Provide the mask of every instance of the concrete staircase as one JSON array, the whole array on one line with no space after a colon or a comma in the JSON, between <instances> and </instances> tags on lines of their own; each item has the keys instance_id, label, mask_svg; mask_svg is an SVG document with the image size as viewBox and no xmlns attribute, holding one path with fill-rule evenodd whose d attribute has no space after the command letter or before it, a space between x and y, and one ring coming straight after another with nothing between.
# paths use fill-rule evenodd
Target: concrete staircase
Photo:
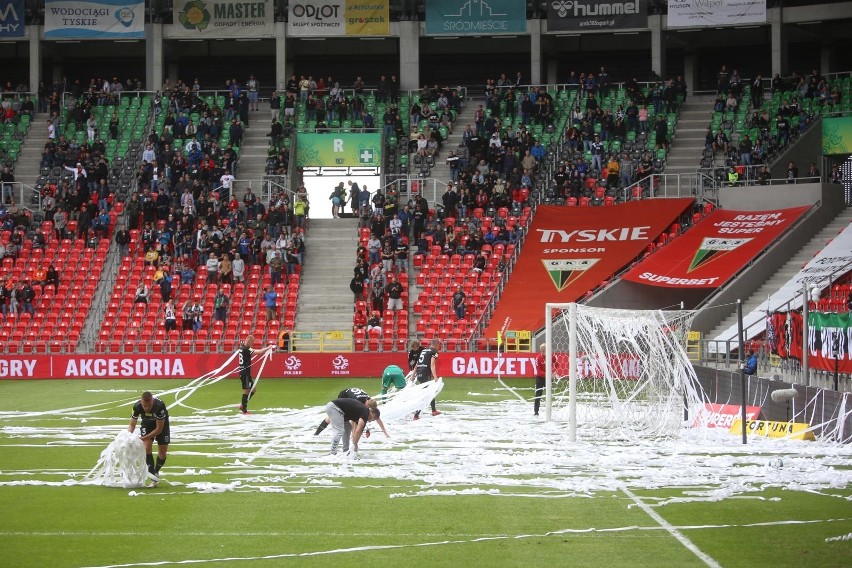
<instances>
[{"instance_id":1,"label":"concrete staircase","mask_svg":"<svg viewBox=\"0 0 852 568\"><path fill-rule=\"evenodd\" d=\"M352 329L353 296L349 288L351 277L351 269L354 265L358 238L357 220L352 218L310 220L306 243L306 258L300 286L298 308L295 324L295 332L309 332L347 330Z\"/></svg>"},{"instance_id":2,"label":"concrete staircase","mask_svg":"<svg viewBox=\"0 0 852 568\"><path fill-rule=\"evenodd\" d=\"M704 96L690 96L682 106L678 115L677 129L665 165L665 174L694 174L699 167L703 155L706 130L710 124L715 96L706 95Z\"/></svg>"},{"instance_id":3,"label":"concrete staircase","mask_svg":"<svg viewBox=\"0 0 852 568\"><path fill-rule=\"evenodd\" d=\"M40 165L43 149L48 140L47 127L46 122L49 116L45 113L37 113L31 121L30 127L24 140L15 165L14 173L16 181L29 186L35 186L40 174Z\"/></svg>"},{"instance_id":4,"label":"concrete staircase","mask_svg":"<svg viewBox=\"0 0 852 568\"><path fill-rule=\"evenodd\" d=\"M269 102L260 102L258 111L250 111L250 127L244 129L242 144L239 155L238 170L236 176L237 180L246 180L236 182L236 196L241 203L249 185L247 181L251 179L253 192L259 200L263 199L264 189L258 185L265 175L267 156L270 140L267 135L271 129Z\"/></svg>"},{"instance_id":5,"label":"concrete staircase","mask_svg":"<svg viewBox=\"0 0 852 568\"><path fill-rule=\"evenodd\" d=\"M440 152L436 157L435 165L431 170L429 177L442 181L447 182L451 180L450 169L446 162L447 157L451 151L456 151L459 146L462 142L462 136L467 124L474 125L474 120L476 105L469 100L466 105L462 107L456 118L452 132L444 142ZM443 190L440 190L439 195L443 194Z\"/></svg>"},{"instance_id":6,"label":"concrete staircase","mask_svg":"<svg viewBox=\"0 0 852 568\"><path fill-rule=\"evenodd\" d=\"M852 222L852 208L846 208L817 234L803 247L792 256L789 261L778 269L773 276L769 279L743 303L743 314L747 314L755 309L792 277L829 241ZM729 316L707 335L708 338L714 338L736 324L736 313L734 310Z\"/></svg>"}]
</instances>

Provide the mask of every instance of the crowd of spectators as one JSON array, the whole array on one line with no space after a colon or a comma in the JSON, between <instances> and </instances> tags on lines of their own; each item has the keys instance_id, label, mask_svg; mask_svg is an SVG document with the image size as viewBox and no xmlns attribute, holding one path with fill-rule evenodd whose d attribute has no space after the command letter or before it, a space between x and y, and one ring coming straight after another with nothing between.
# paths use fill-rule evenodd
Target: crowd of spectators
<instances>
[{"instance_id":1,"label":"crowd of spectators","mask_svg":"<svg viewBox=\"0 0 852 568\"><path fill-rule=\"evenodd\" d=\"M744 183L768 184L770 179L769 165L783 149L805 131L823 111L841 103L842 95L841 88L837 82L833 84L815 68L807 77L795 73L784 79L778 73L769 83L759 74L748 80L740 77L738 71L723 65L717 75L717 95L712 122L705 135L705 157L701 165L708 168L720 154L727 168L724 181L729 185ZM787 171L787 181L793 184L798 177L798 168L791 164ZM817 166L811 164L807 178L813 178ZM767 85L771 90L767 98Z\"/></svg>"}]
</instances>

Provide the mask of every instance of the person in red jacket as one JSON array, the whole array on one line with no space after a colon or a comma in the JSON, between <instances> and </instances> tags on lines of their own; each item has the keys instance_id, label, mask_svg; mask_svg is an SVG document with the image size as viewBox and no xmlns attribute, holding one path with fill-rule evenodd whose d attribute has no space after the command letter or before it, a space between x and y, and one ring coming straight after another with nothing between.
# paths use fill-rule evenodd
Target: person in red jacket
<instances>
[{"instance_id":1,"label":"person in red jacket","mask_svg":"<svg viewBox=\"0 0 852 568\"><path fill-rule=\"evenodd\" d=\"M538 416L540 407L541 400L546 384L546 362L545 358L546 346L543 342L540 346L539 352L536 356L535 361L535 386L534 409L534 416Z\"/></svg>"}]
</instances>

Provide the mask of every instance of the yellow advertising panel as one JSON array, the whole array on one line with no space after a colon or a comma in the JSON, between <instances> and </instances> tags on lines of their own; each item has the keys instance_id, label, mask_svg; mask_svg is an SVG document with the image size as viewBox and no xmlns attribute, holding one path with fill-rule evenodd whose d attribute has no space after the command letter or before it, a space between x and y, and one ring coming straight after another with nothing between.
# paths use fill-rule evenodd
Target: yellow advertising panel
<instances>
[{"instance_id":1,"label":"yellow advertising panel","mask_svg":"<svg viewBox=\"0 0 852 568\"><path fill-rule=\"evenodd\" d=\"M806 423L800 423L760 420L746 420L748 435L757 435L772 438L784 438L800 440L815 440L813 432L809 431L810 425ZM732 422L730 433L738 434L742 432L742 422L739 417Z\"/></svg>"}]
</instances>

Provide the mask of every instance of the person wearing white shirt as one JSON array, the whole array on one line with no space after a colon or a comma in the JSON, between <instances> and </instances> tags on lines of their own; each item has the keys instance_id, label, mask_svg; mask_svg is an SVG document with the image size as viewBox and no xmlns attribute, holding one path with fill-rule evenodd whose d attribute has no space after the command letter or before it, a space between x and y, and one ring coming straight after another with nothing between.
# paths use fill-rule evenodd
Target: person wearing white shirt
<instances>
[{"instance_id":1,"label":"person wearing white shirt","mask_svg":"<svg viewBox=\"0 0 852 568\"><path fill-rule=\"evenodd\" d=\"M244 277L245 263L238 253L237 253L232 263L232 270L234 282L244 282Z\"/></svg>"},{"instance_id":2,"label":"person wearing white shirt","mask_svg":"<svg viewBox=\"0 0 852 568\"><path fill-rule=\"evenodd\" d=\"M73 173L73 179L75 183L80 176L87 178L87 173L80 162L78 162L75 167L65 166L64 169Z\"/></svg>"},{"instance_id":3,"label":"person wearing white shirt","mask_svg":"<svg viewBox=\"0 0 852 568\"><path fill-rule=\"evenodd\" d=\"M151 163L155 160L156 155L152 145L148 144L142 154L142 159L144 162Z\"/></svg>"},{"instance_id":4,"label":"person wearing white shirt","mask_svg":"<svg viewBox=\"0 0 852 568\"><path fill-rule=\"evenodd\" d=\"M221 197L222 201L229 201L231 192L235 178L230 172L229 170L225 170L223 174L220 178L221 190Z\"/></svg>"}]
</instances>

